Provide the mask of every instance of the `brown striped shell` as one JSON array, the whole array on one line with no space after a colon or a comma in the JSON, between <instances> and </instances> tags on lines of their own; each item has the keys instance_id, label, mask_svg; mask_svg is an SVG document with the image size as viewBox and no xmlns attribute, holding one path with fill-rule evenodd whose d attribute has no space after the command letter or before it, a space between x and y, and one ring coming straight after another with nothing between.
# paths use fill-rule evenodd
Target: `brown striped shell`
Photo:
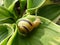
<instances>
[{"instance_id":1,"label":"brown striped shell","mask_svg":"<svg viewBox=\"0 0 60 45\"><path fill-rule=\"evenodd\" d=\"M20 20L19 24L18 22L18 26L20 31L21 32L25 34L30 32L36 27L40 24L40 19L39 18L35 18L37 19L33 22L27 19L24 19Z\"/></svg>"}]
</instances>

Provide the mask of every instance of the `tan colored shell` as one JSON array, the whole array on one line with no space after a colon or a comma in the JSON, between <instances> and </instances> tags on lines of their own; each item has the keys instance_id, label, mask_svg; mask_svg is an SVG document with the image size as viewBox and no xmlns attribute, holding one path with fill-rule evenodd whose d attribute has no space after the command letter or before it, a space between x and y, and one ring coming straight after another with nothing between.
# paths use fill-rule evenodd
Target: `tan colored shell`
<instances>
[{"instance_id":1,"label":"tan colored shell","mask_svg":"<svg viewBox=\"0 0 60 45\"><path fill-rule=\"evenodd\" d=\"M27 19L24 20L19 22L18 25L18 26L20 30L20 32L25 33L31 32L32 30L40 24L40 19L39 18L35 18L37 19L33 22Z\"/></svg>"},{"instance_id":2,"label":"tan colored shell","mask_svg":"<svg viewBox=\"0 0 60 45\"><path fill-rule=\"evenodd\" d=\"M35 28L36 27L41 23L41 22L39 18L35 18L37 19L33 22Z\"/></svg>"}]
</instances>

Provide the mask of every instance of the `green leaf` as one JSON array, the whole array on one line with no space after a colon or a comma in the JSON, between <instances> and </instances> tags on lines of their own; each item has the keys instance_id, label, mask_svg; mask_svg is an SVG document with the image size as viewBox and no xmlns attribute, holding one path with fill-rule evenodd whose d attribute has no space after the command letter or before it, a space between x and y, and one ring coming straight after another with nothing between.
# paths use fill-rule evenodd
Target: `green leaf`
<instances>
[{"instance_id":1,"label":"green leaf","mask_svg":"<svg viewBox=\"0 0 60 45\"><path fill-rule=\"evenodd\" d=\"M15 0L4 0L3 3L4 1L4 5L7 9Z\"/></svg>"},{"instance_id":2,"label":"green leaf","mask_svg":"<svg viewBox=\"0 0 60 45\"><path fill-rule=\"evenodd\" d=\"M46 1L44 0L27 0L27 9L31 10L34 9L38 8Z\"/></svg>"},{"instance_id":3,"label":"green leaf","mask_svg":"<svg viewBox=\"0 0 60 45\"><path fill-rule=\"evenodd\" d=\"M47 5L42 7L38 10L37 15L42 16L51 20L54 20L56 18L58 18L56 17L60 15L60 5L52 4L51 5Z\"/></svg>"},{"instance_id":4,"label":"green leaf","mask_svg":"<svg viewBox=\"0 0 60 45\"><path fill-rule=\"evenodd\" d=\"M15 31L13 35L11 37L7 43L7 45L12 45L14 39L16 35L18 29L16 25L15 26Z\"/></svg>"},{"instance_id":5,"label":"green leaf","mask_svg":"<svg viewBox=\"0 0 60 45\"><path fill-rule=\"evenodd\" d=\"M12 11L14 9L15 3L18 1L16 0L15 0L11 3L10 4L8 8L8 10ZM8 2L7 1L7 3L8 3Z\"/></svg>"},{"instance_id":6,"label":"green leaf","mask_svg":"<svg viewBox=\"0 0 60 45\"><path fill-rule=\"evenodd\" d=\"M7 5L9 1L10 4L9 3L9 7L4 6L7 8L8 8L9 11L14 14L14 15L17 20L18 15L18 11L17 8L19 7L16 7L21 5L15 4L19 1L17 0L8 0L8 1L6 0L7 1L3 1L7 3L6 5ZM10 1L11 1L12 2L10 2Z\"/></svg>"},{"instance_id":7,"label":"green leaf","mask_svg":"<svg viewBox=\"0 0 60 45\"><path fill-rule=\"evenodd\" d=\"M60 1L58 0L46 0L44 4L43 3L43 7L45 5L56 4L60 5Z\"/></svg>"},{"instance_id":8,"label":"green leaf","mask_svg":"<svg viewBox=\"0 0 60 45\"><path fill-rule=\"evenodd\" d=\"M0 22L4 22L4 19L6 23L7 21L5 20L8 20L12 22L15 20L15 16L13 14L3 7L0 6ZM13 19L13 17L14 17L14 18ZM12 19L12 20L11 21L11 19Z\"/></svg>"},{"instance_id":9,"label":"green leaf","mask_svg":"<svg viewBox=\"0 0 60 45\"><path fill-rule=\"evenodd\" d=\"M39 15L41 22L41 23L37 28L33 29L34 30L25 37L20 35L17 30L19 29L16 28L15 32L17 32L13 35L12 36L8 42L9 45L60 45L60 26L59 26L47 19L43 17L40 17ZM21 19L26 18L32 20L32 21L35 20L36 16L28 15L26 16L21 18ZM19 18L18 22L20 20Z\"/></svg>"},{"instance_id":10,"label":"green leaf","mask_svg":"<svg viewBox=\"0 0 60 45\"><path fill-rule=\"evenodd\" d=\"M7 8L8 8L8 10L14 14L17 19L16 12L14 11L17 11L13 8L15 8L15 3L19 0L6 0L2 1L4 2L4 7Z\"/></svg>"},{"instance_id":11,"label":"green leaf","mask_svg":"<svg viewBox=\"0 0 60 45\"><path fill-rule=\"evenodd\" d=\"M27 0L27 13L34 14L35 14L35 12L38 8L42 6L46 0Z\"/></svg>"},{"instance_id":12,"label":"green leaf","mask_svg":"<svg viewBox=\"0 0 60 45\"><path fill-rule=\"evenodd\" d=\"M23 12L24 14L27 7L27 0L19 0L20 2L20 15L23 15Z\"/></svg>"},{"instance_id":13,"label":"green leaf","mask_svg":"<svg viewBox=\"0 0 60 45\"><path fill-rule=\"evenodd\" d=\"M10 24L0 24L0 45L6 45L7 42L11 35L13 34L14 30Z\"/></svg>"}]
</instances>

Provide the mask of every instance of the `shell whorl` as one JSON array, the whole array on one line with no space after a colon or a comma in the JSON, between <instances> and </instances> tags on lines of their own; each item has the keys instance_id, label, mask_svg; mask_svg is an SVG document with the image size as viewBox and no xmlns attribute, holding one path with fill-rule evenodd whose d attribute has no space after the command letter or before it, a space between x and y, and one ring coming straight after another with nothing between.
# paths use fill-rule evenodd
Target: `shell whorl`
<instances>
[{"instance_id":1,"label":"shell whorl","mask_svg":"<svg viewBox=\"0 0 60 45\"><path fill-rule=\"evenodd\" d=\"M27 19L23 19L19 21L18 26L20 30L20 32L25 33L29 33L30 32L36 27L40 24L40 19L38 18L36 18L34 22L31 21Z\"/></svg>"}]
</instances>

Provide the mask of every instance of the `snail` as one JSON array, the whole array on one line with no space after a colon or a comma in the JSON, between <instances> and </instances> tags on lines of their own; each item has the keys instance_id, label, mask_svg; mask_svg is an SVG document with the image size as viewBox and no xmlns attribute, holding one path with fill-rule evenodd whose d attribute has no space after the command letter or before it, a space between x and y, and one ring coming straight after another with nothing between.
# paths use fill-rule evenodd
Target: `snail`
<instances>
[{"instance_id":1,"label":"snail","mask_svg":"<svg viewBox=\"0 0 60 45\"><path fill-rule=\"evenodd\" d=\"M23 32L21 33L26 34L30 32L41 23L41 22L39 18L36 18L34 22L33 22L28 19L23 19L19 21L18 26L20 30L20 32Z\"/></svg>"}]
</instances>

